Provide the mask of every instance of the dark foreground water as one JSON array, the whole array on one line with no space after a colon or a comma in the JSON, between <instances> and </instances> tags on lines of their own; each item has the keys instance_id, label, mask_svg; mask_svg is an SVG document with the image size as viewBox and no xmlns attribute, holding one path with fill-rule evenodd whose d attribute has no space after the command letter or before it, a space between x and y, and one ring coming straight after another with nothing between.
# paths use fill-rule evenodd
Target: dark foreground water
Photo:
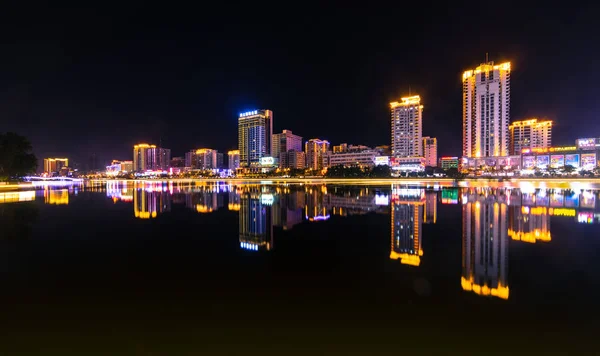
<instances>
[{"instance_id":1,"label":"dark foreground water","mask_svg":"<svg viewBox=\"0 0 600 356\"><path fill-rule=\"evenodd\" d=\"M0 354L113 355L250 354L431 354L596 353L599 340L597 333L600 307L600 204L597 190L446 189L402 186L230 185L181 186L161 184L144 184L58 187L34 192L0 193L0 326Z\"/></svg>"}]
</instances>

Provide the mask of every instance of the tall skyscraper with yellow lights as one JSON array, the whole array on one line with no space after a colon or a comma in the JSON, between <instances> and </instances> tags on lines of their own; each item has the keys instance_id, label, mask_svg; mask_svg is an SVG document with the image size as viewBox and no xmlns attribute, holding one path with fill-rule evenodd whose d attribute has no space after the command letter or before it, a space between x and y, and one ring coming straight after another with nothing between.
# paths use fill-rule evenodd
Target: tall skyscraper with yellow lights
<instances>
[{"instance_id":1,"label":"tall skyscraper with yellow lights","mask_svg":"<svg viewBox=\"0 0 600 356\"><path fill-rule=\"evenodd\" d=\"M420 95L413 96L401 98L401 102L390 102L391 112L391 153L393 157L423 157L422 114L423 106L420 102Z\"/></svg>"},{"instance_id":2,"label":"tall skyscraper with yellow lights","mask_svg":"<svg viewBox=\"0 0 600 356\"><path fill-rule=\"evenodd\" d=\"M540 121L536 118L526 120L513 122L509 127L510 135L510 150L512 155L520 155L523 149L530 148L547 148L552 146L552 128L553 122L549 120L544 121Z\"/></svg>"},{"instance_id":3,"label":"tall skyscraper with yellow lights","mask_svg":"<svg viewBox=\"0 0 600 356\"><path fill-rule=\"evenodd\" d=\"M510 80L511 64L508 62L497 65L492 62L483 63L473 70L468 70L463 73L463 157L490 157L507 156L509 152L510 93Z\"/></svg>"}]
</instances>

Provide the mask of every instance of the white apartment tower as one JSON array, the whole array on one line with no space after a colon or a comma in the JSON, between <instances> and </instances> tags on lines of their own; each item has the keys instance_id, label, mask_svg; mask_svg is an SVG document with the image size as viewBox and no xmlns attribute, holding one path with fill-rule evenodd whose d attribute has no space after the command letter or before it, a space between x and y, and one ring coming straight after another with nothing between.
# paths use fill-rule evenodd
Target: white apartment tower
<instances>
[{"instance_id":1,"label":"white apartment tower","mask_svg":"<svg viewBox=\"0 0 600 356\"><path fill-rule=\"evenodd\" d=\"M484 157L507 156L509 152L510 93L510 77L511 65L509 61L495 66L493 62L488 62L482 64L473 70L467 70L463 74L463 157Z\"/></svg>"},{"instance_id":2,"label":"white apartment tower","mask_svg":"<svg viewBox=\"0 0 600 356\"><path fill-rule=\"evenodd\" d=\"M423 155L422 124L422 113L423 107L420 103L420 97L419 95L401 98L401 102L390 102L391 112L391 130L392 134L391 143L391 153L392 157L420 157Z\"/></svg>"}]
</instances>

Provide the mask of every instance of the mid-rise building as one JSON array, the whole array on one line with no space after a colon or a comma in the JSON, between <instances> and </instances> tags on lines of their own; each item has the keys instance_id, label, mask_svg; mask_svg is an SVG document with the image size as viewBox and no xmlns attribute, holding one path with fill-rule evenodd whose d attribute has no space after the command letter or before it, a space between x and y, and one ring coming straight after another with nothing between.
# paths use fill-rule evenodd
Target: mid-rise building
<instances>
[{"instance_id":1,"label":"mid-rise building","mask_svg":"<svg viewBox=\"0 0 600 356\"><path fill-rule=\"evenodd\" d=\"M517 121L509 125L510 139L510 151L512 155L520 155L523 149L540 148L547 148L552 146L552 121L539 121L535 118L527 120Z\"/></svg>"},{"instance_id":2,"label":"mid-rise building","mask_svg":"<svg viewBox=\"0 0 600 356\"><path fill-rule=\"evenodd\" d=\"M298 169L302 169L306 167L306 156L304 152L300 151L294 151L292 150L281 154L280 160L282 160L285 162L283 167L288 168Z\"/></svg>"},{"instance_id":3,"label":"mid-rise building","mask_svg":"<svg viewBox=\"0 0 600 356\"><path fill-rule=\"evenodd\" d=\"M135 145L133 151L133 171L140 172L140 171L157 170L168 170L171 159L171 150L144 143L141 144Z\"/></svg>"},{"instance_id":4,"label":"mid-rise building","mask_svg":"<svg viewBox=\"0 0 600 356\"><path fill-rule=\"evenodd\" d=\"M330 167L342 165L343 166L350 166L373 167L375 164L375 158L380 156L380 152L371 148L366 150L358 151L349 151L342 153L334 153L329 151L325 154L324 163L324 167Z\"/></svg>"},{"instance_id":5,"label":"mid-rise building","mask_svg":"<svg viewBox=\"0 0 600 356\"><path fill-rule=\"evenodd\" d=\"M236 169L240 167L240 151L238 150L231 150L229 151L228 152L228 166L229 170L235 171Z\"/></svg>"},{"instance_id":6,"label":"mid-rise building","mask_svg":"<svg viewBox=\"0 0 600 356\"><path fill-rule=\"evenodd\" d=\"M171 159L170 166L170 167L181 168L185 167L185 164L186 162L184 157L174 157Z\"/></svg>"},{"instance_id":7,"label":"mid-rise building","mask_svg":"<svg viewBox=\"0 0 600 356\"><path fill-rule=\"evenodd\" d=\"M218 154L217 150L206 148L192 150L186 153L185 166L194 169L208 170L211 169L217 169L218 165Z\"/></svg>"},{"instance_id":8,"label":"mid-rise building","mask_svg":"<svg viewBox=\"0 0 600 356\"><path fill-rule=\"evenodd\" d=\"M44 161L44 173L51 174L57 173L60 172L63 167L68 167L68 159L66 158L45 158Z\"/></svg>"},{"instance_id":9,"label":"mid-rise building","mask_svg":"<svg viewBox=\"0 0 600 356\"><path fill-rule=\"evenodd\" d=\"M391 130L392 134L391 141L392 142L391 153L393 157L418 157L423 155L422 146L422 114L423 106L420 102L420 95L401 98L401 102L394 102L390 103L391 111Z\"/></svg>"},{"instance_id":10,"label":"mid-rise building","mask_svg":"<svg viewBox=\"0 0 600 356\"><path fill-rule=\"evenodd\" d=\"M437 138L433 138L428 136L423 138L423 150L424 154L423 155L425 159L427 166L436 167L437 165Z\"/></svg>"},{"instance_id":11,"label":"mid-rise building","mask_svg":"<svg viewBox=\"0 0 600 356\"><path fill-rule=\"evenodd\" d=\"M296 152L302 152L302 137L297 135L293 134L291 130L283 130L282 133L276 134L273 135L272 146L272 156L279 159L279 167L284 168L289 168L288 155L287 153L291 151Z\"/></svg>"},{"instance_id":12,"label":"mid-rise building","mask_svg":"<svg viewBox=\"0 0 600 356\"><path fill-rule=\"evenodd\" d=\"M441 157L440 160L439 165L442 169L446 170L452 168L454 168L458 169L459 167L459 158L457 157Z\"/></svg>"},{"instance_id":13,"label":"mid-rise building","mask_svg":"<svg viewBox=\"0 0 600 356\"><path fill-rule=\"evenodd\" d=\"M271 143L273 131L273 112L270 110L255 110L243 113L240 113L238 121L238 146L240 157L240 167L260 166L261 158L271 156Z\"/></svg>"},{"instance_id":14,"label":"mid-rise building","mask_svg":"<svg viewBox=\"0 0 600 356\"><path fill-rule=\"evenodd\" d=\"M324 168L323 160L325 155L329 150L330 145L328 141L316 138L308 140L305 144L306 166L308 168L318 170Z\"/></svg>"},{"instance_id":15,"label":"mid-rise building","mask_svg":"<svg viewBox=\"0 0 600 356\"><path fill-rule=\"evenodd\" d=\"M463 157L497 157L509 155L510 90L510 80L511 64L508 62L497 65L492 62L483 63L473 70L468 70L463 73Z\"/></svg>"},{"instance_id":16,"label":"mid-rise building","mask_svg":"<svg viewBox=\"0 0 600 356\"><path fill-rule=\"evenodd\" d=\"M120 173L128 173L132 172L133 168L133 163L132 161L128 161L112 160L111 164L110 165L106 167L106 172L110 175L116 175Z\"/></svg>"}]
</instances>

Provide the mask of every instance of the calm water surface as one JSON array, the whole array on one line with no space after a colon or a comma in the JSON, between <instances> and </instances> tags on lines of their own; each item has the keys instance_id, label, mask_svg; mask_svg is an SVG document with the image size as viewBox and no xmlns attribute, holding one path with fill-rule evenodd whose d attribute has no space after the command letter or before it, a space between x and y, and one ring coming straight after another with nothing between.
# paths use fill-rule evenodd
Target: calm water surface
<instances>
[{"instance_id":1,"label":"calm water surface","mask_svg":"<svg viewBox=\"0 0 600 356\"><path fill-rule=\"evenodd\" d=\"M27 352L43 354L201 354L230 353L295 354L320 353L399 354L418 350L424 353L497 354L532 352L596 352L600 294L600 207L598 191L584 190L485 188L442 189L433 186L255 185L226 185L180 186L167 182L57 187L32 192L0 193L0 249L2 253L0 312L3 327L0 354Z\"/></svg>"}]
</instances>

